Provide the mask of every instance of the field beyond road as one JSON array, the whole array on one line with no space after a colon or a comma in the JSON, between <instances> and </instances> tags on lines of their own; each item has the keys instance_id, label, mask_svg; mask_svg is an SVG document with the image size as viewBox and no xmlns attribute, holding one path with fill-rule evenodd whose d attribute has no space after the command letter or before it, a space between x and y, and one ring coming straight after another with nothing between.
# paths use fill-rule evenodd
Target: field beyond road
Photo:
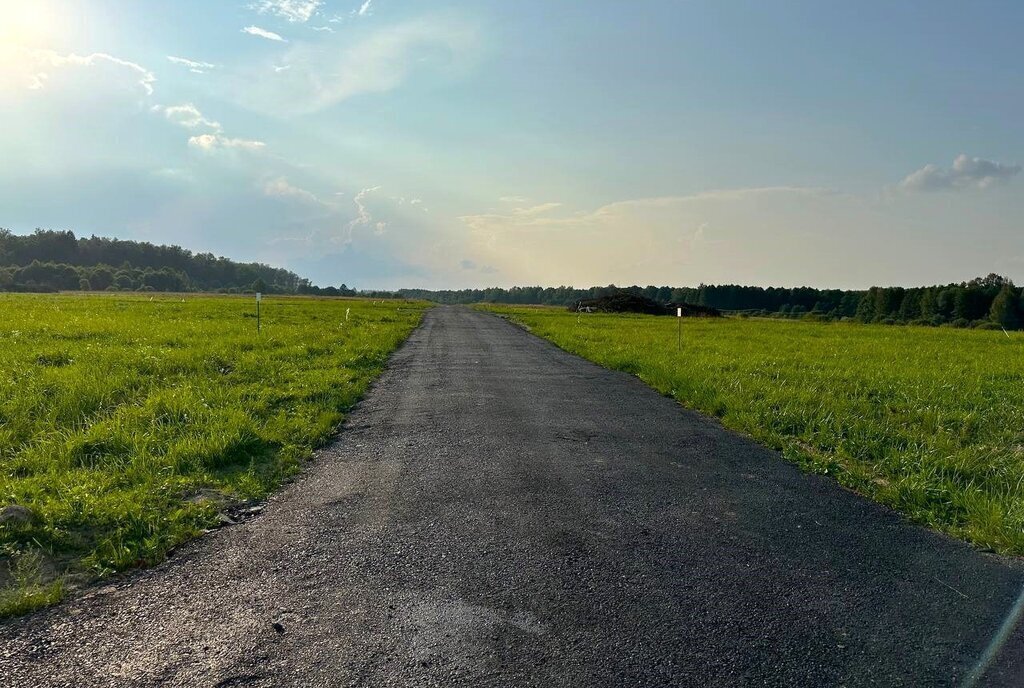
<instances>
[{"instance_id":1,"label":"field beyond road","mask_svg":"<svg viewBox=\"0 0 1024 688\"><path fill-rule=\"evenodd\" d=\"M258 334L254 297L60 295L52 296L0 295L0 509L7 507L0 529L0 617L58 600L66 584L161 560L169 549L218 522L233 503L261 498L297 470L304 458L332 435L348 410L382 370L389 355L419 322L426 304L400 301L330 300L267 297L262 304L262 332Z\"/></svg>"},{"instance_id":2,"label":"field beyond road","mask_svg":"<svg viewBox=\"0 0 1024 688\"><path fill-rule=\"evenodd\" d=\"M676 318L617 314L577 314L554 308L486 306L489 311L503 315L567 350L615 370L625 371L690 408L718 417L725 426L748 434L808 470L833 476L842 484L891 507L918 522L999 552L1024 555L1024 336L1018 333L915 327L897 327L752 319L684 319L679 349Z\"/></svg>"}]
</instances>

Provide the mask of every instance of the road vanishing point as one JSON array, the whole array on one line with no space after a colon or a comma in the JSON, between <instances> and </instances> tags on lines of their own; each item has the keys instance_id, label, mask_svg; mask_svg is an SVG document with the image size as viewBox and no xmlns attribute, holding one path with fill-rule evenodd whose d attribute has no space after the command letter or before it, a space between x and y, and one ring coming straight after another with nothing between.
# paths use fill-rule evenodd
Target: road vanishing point
<instances>
[{"instance_id":1,"label":"road vanishing point","mask_svg":"<svg viewBox=\"0 0 1024 688\"><path fill-rule=\"evenodd\" d=\"M1005 686L1024 685L1024 638L1014 623L1024 578L1021 561L992 555L917 526L821 477L803 473L780 456L655 392L631 376L602 369L492 315L458 307L436 307L392 358L386 371L348 418L343 431L258 516L186 544L162 565L109 581L55 607L0 625L0 674L4 686Z\"/></svg>"}]
</instances>

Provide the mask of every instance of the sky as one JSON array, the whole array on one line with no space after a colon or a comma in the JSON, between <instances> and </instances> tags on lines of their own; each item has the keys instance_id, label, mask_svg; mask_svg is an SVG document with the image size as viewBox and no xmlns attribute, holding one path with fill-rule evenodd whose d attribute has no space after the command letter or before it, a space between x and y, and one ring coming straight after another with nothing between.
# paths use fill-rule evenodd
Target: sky
<instances>
[{"instance_id":1,"label":"sky","mask_svg":"<svg viewBox=\"0 0 1024 688\"><path fill-rule=\"evenodd\" d=\"M0 225L21 234L40 227L168 244L286 267L321 284L377 288L731 283L849 288L958 282L995 271L1024 283L1024 99L1023 2L930 0L885 2L600 0L0 0Z\"/></svg>"}]
</instances>

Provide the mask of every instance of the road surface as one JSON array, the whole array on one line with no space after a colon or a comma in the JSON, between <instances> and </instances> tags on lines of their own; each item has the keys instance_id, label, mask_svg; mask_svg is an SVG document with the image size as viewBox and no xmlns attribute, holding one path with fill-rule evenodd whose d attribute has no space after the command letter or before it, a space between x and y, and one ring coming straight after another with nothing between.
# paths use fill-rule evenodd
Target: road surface
<instances>
[{"instance_id":1,"label":"road surface","mask_svg":"<svg viewBox=\"0 0 1024 688\"><path fill-rule=\"evenodd\" d=\"M496 317L458 307L431 310L361 405L350 416L340 437L252 520L220 530L184 547L163 565L96 588L64 604L0 626L0 675L7 686L346 686L671 686L962 685L982 659L1024 584L1024 567L914 526L820 477L803 474L774 454L659 395L632 377L593 366ZM1021 634L1014 632L978 685L1021 685Z\"/></svg>"}]
</instances>

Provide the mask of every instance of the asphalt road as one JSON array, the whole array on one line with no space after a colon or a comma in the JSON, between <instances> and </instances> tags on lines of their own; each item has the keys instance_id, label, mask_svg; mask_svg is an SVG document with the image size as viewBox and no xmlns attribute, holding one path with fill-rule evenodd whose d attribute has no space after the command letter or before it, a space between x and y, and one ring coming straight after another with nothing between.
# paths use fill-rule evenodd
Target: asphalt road
<instances>
[{"instance_id":1,"label":"asphalt road","mask_svg":"<svg viewBox=\"0 0 1024 688\"><path fill-rule=\"evenodd\" d=\"M252 520L217 531L183 548L162 566L111 583L49 610L0 626L0 683L9 686L185 685L190 686L378 685L395 686L673 686L962 685L999 630L1024 583L1024 567L919 528L821 478L803 474L776 455L653 392L636 379L596 367L494 317L459 308L436 308L401 349L337 440ZM1024 641L1015 631L979 685L1024 684Z\"/></svg>"}]
</instances>

